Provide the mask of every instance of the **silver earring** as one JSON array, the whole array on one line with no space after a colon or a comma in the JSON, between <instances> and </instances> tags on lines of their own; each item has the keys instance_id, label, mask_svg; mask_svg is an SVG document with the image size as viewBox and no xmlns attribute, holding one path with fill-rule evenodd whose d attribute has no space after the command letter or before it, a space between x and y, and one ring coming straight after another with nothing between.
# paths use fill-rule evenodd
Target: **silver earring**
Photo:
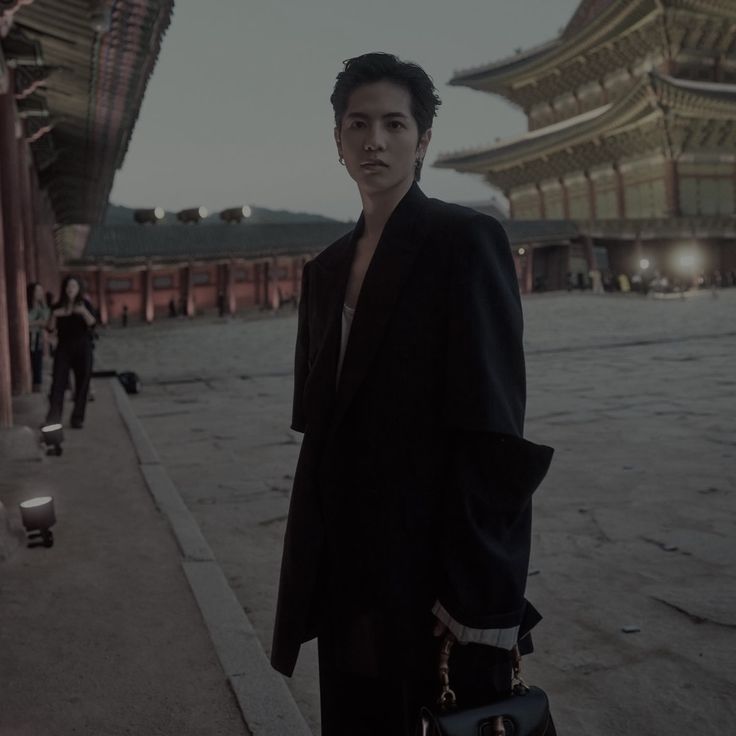
<instances>
[{"instance_id":1,"label":"silver earring","mask_svg":"<svg viewBox=\"0 0 736 736\"><path fill-rule=\"evenodd\" d=\"M345 166L345 162L341 154L338 159L340 165Z\"/></svg>"}]
</instances>

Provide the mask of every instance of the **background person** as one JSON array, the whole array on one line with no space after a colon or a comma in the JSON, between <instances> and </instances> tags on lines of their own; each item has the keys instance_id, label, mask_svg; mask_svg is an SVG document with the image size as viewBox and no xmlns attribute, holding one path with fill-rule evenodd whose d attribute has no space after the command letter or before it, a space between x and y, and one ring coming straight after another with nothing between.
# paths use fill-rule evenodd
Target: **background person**
<instances>
[{"instance_id":1,"label":"background person","mask_svg":"<svg viewBox=\"0 0 736 736\"><path fill-rule=\"evenodd\" d=\"M46 347L46 336L45 329L50 316L50 311L42 285L38 283L32 283L27 286L27 301L28 309L30 356L31 360L33 393L38 393L42 391L43 375L43 363Z\"/></svg>"},{"instance_id":2,"label":"background person","mask_svg":"<svg viewBox=\"0 0 736 736\"><path fill-rule=\"evenodd\" d=\"M71 417L71 428L81 428L83 425L92 370L93 354L91 331L96 323L95 318L85 304L83 298L80 282L75 276L67 276L62 283L60 302L53 307L47 329L57 334L57 343L54 357L52 385L47 423L61 423L62 418L64 394L68 383L70 369L74 375L74 406Z\"/></svg>"}]
</instances>

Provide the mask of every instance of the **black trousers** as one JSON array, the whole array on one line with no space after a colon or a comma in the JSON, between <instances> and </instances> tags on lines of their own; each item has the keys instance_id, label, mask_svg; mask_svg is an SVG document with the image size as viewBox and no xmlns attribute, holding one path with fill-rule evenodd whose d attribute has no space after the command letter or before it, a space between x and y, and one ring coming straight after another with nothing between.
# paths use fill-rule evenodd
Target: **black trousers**
<instances>
[{"instance_id":1,"label":"black trousers","mask_svg":"<svg viewBox=\"0 0 736 736\"><path fill-rule=\"evenodd\" d=\"M420 624L423 630L409 646L411 651L401 650L402 642L392 641L393 632L383 619L370 616L324 632L318 639L319 670L322 736L415 736L420 708L435 705L440 692L438 662L441 640L432 636L433 616ZM511 656L508 651L483 645L455 644L449 662L451 687L456 693L460 707L467 708L479 706L509 695L511 687Z\"/></svg>"},{"instance_id":2,"label":"black trousers","mask_svg":"<svg viewBox=\"0 0 736 736\"><path fill-rule=\"evenodd\" d=\"M32 374L32 382L34 387L41 386L43 379L43 366L44 352L43 347L36 349L31 349L30 353Z\"/></svg>"},{"instance_id":3,"label":"black trousers","mask_svg":"<svg viewBox=\"0 0 736 736\"><path fill-rule=\"evenodd\" d=\"M74 406L71 417L72 421L82 423L84 419L92 370L93 352L91 341L85 338L69 345L58 345L54 355L53 372L49 411L47 417L47 422L52 423L61 422L63 410L64 396L68 383L70 369L74 374L74 385L75 389Z\"/></svg>"}]
</instances>

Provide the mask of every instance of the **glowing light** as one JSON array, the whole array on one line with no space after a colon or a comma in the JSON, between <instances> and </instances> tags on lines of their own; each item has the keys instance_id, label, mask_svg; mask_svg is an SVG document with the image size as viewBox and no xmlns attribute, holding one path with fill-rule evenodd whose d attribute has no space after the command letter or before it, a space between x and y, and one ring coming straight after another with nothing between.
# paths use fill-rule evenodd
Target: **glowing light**
<instances>
[{"instance_id":1,"label":"glowing light","mask_svg":"<svg viewBox=\"0 0 736 736\"><path fill-rule=\"evenodd\" d=\"M198 213L201 219L202 218L203 219L207 217L208 213L208 211L204 206L200 206L198 209Z\"/></svg>"},{"instance_id":2,"label":"glowing light","mask_svg":"<svg viewBox=\"0 0 736 736\"><path fill-rule=\"evenodd\" d=\"M249 218L252 214L252 210L250 206L246 205L242 208L242 213L245 218Z\"/></svg>"},{"instance_id":3,"label":"glowing light","mask_svg":"<svg viewBox=\"0 0 736 736\"><path fill-rule=\"evenodd\" d=\"M58 424L50 424L43 427L42 427L41 431L44 432L54 432L62 429L62 425L57 423Z\"/></svg>"},{"instance_id":4,"label":"glowing light","mask_svg":"<svg viewBox=\"0 0 736 736\"><path fill-rule=\"evenodd\" d=\"M649 268L650 264L649 260L643 257L640 261L639 265L641 270L645 270Z\"/></svg>"},{"instance_id":5,"label":"glowing light","mask_svg":"<svg viewBox=\"0 0 736 736\"><path fill-rule=\"evenodd\" d=\"M46 505L52 501L52 497L47 496L30 499L20 503L20 507L25 509Z\"/></svg>"},{"instance_id":6,"label":"glowing light","mask_svg":"<svg viewBox=\"0 0 736 736\"><path fill-rule=\"evenodd\" d=\"M518 254L520 255L524 255L526 252L527 251L523 248L519 248L518 250Z\"/></svg>"},{"instance_id":7,"label":"glowing light","mask_svg":"<svg viewBox=\"0 0 736 736\"><path fill-rule=\"evenodd\" d=\"M163 219L165 215L165 210L161 207L156 207L154 210L154 217L159 220Z\"/></svg>"},{"instance_id":8,"label":"glowing light","mask_svg":"<svg viewBox=\"0 0 736 736\"><path fill-rule=\"evenodd\" d=\"M696 257L692 254L684 254L680 256L679 262L681 267L685 269L689 269L694 267L696 263Z\"/></svg>"}]
</instances>

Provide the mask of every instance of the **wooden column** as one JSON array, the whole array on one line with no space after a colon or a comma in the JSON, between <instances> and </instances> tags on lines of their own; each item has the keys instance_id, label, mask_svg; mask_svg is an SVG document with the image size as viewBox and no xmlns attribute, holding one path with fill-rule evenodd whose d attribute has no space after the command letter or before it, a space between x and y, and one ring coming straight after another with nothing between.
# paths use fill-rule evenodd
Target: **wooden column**
<instances>
[{"instance_id":1,"label":"wooden column","mask_svg":"<svg viewBox=\"0 0 736 736\"><path fill-rule=\"evenodd\" d=\"M12 93L0 94L0 168L3 185L1 194L2 200L7 310L10 348L11 380L12 391L16 394L31 393L31 376L28 314L26 298L26 275L23 237L21 183L18 142L16 132L17 119L15 102ZM13 90L12 77L8 88Z\"/></svg>"},{"instance_id":2,"label":"wooden column","mask_svg":"<svg viewBox=\"0 0 736 736\"><path fill-rule=\"evenodd\" d=\"M29 146L22 138L18 143L19 150L22 208L24 239L26 276L29 282L38 282L37 257L37 246L35 234L35 210L31 187L31 158Z\"/></svg>"},{"instance_id":3,"label":"wooden column","mask_svg":"<svg viewBox=\"0 0 736 736\"><path fill-rule=\"evenodd\" d=\"M231 316L235 314L237 310L237 302L234 285L234 280L235 262L232 261L223 265L223 269L225 300L227 312Z\"/></svg>"},{"instance_id":4,"label":"wooden column","mask_svg":"<svg viewBox=\"0 0 736 736\"><path fill-rule=\"evenodd\" d=\"M589 272L596 269L597 267L593 242L592 238L588 235L584 235L583 239L584 249L588 270Z\"/></svg>"},{"instance_id":5,"label":"wooden column","mask_svg":"<svg viewBox=\"0 0 736 736\"><path fill-rule=\"evenodd\" d=\"M6 292L6 275L5 271L3 214L0 197L0 428L11 427L13 417L12 408L11 371L9 331L8 314ZM0 175L0 194L4 185Z\"/></svg>"},{"instance_id":6,"label":"wooden column","mask_svg":"<svg viewBox=\"0 0 736 736\"><path fill-rule=\"evenodd\" d=\"M534 251L530 244L525 249L525 255L526 259L525 261L524 284L524 293L532 293L533 289L534 255Z\"/></svg>"},{"instance_id":7,"label":"wooden column","mask_svg":"<svg viewBox=\"0 0 736 736\"><path fill-rule=\"evenodd\" d=\"M273 257L270 270L271 271L270 286L270 298L269 302L273 311L278 311L281 305L282 296L280 284L280 269L278 259L277 257Z\"/></svg>"},{"instance_id":8,"label":"wooden column","mask_svg":"<svg viewBox=\"0 0 736 736\"><path fill-rule=\"evenodd\" d=\"M539 207L540 215L542 219L546 219L546 204L543 191L541 187L538 182L536 185L538 199L539 203Z\"/></svg>"},{"instance_id":9,"label":"wooden column","mask_svg":"<svg viewBox=\"0 0 736 736\"><path fill-rule=\"evenodd\" d=\"M563 215L565 219L570 219L570 212L569 197L568 190L563 178L561 176L558 180L560 185L562 197L563 211Z\"/></svg>"},{"instance_id":10,"label":"wooden column","mask_svg":"<svg viewBox=\"0 0 736 736\"><path fill-rule=\"evenodd\" d=\"M143 319L147 324L151 324L154 320L153 287L153 273L150 262L142 273L143 283Z\"/></svg>"},{"instance_id":11,"label":"wooden column","mask_svg":"<svg viewBox=\"0 0 736 736\"><path fill-rule=\"evenodd\" d=\"M594 184L590 176L589 172L585 171L584 174L588 194L589 214L591 220L596 220L596 208Z\"/></svg>"},{"instance_id":12,"label":"wooden column","mask_svg":"<svg viewBox=\"0 0 736 736\"><path fill-rule=\"evenodd\" d=\"M192 283L193 277L191 263L180 270L181 297L184 308L183 312L184 316L192 317L194 313L194 303Z\"/></svg>"},{"instance_id":13,"label":"wooden column","mask_svg":"<svg viewBox=\"0 0 736 736\"><path fill-rule=\"evenodd\" d=\"M678 217L680 214L680 207L677 168L676 162L671 159L667 159L664 164L665 188L666 206L667 210L666 217Z\"/></svg>"},{"instance_id":14,"label":"wooden column","mask_svg":"<svg viewBox=\"0 0 736 736\"><path fill-rule=\"evenodd\" d=\"M626 215L623 175L619 168L618 164L614 163L613 166L616 178L616 192L618 216L620 219L624 219Z\"/></svg>"},{"instance_id":15,"label":"wooden column","mask_svg":"<svg viewBox=\"0 0 736 736\"><path fill-rule=\"evenodd\" d=\"M107 325L109 317L108 310L107 297L105 285L105 272L103 267L99 267L96 272L96 289L97 303L101 324Z\"/></svg>"}]
</instances>

